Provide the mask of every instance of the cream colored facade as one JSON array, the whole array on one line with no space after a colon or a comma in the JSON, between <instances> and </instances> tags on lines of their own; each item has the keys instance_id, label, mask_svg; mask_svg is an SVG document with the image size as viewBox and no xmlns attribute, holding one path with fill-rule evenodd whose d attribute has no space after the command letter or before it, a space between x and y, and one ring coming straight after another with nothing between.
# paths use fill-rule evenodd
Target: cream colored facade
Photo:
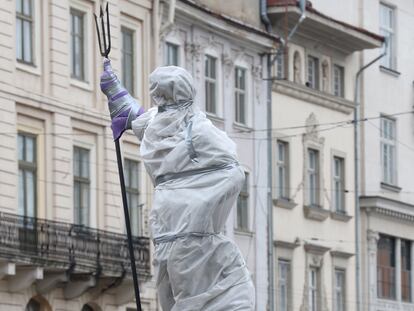
<instances>
[{"instance_id":1,"label":"cream colored facade","mask_svg":"<svg viewBox=\"0 0 414 311\"><path fill-rule=\"evenodd\" d=\"M337 7L325 1L312 1L312 6L307 9L307 17L288 43L283 65L279 65L279 77L275 65L272 98L273 169L274 183L273 191L274 223L275 310L356 310L355 220L354 169L354 135L352 122L353 114L354 78L359 66L358 50L381 47L381 39L372 33L350 26L359 24L345 13L356 14L351 4ZM276 32L287 33L299 19L300 11L295 1L268 1L269 16Z\"/></svg>"},{"instance_id":2,"label":"cream colored facade","mask_svg":"<svg viewBox=\"0 0 414 311\"><path fill-rule=\"evenodd\" d=\"M0 274L0 310L23 310L33 297L43 310L81 310L85 303L94 310L123 310L134 305L125 241L123 213L120 194L114 144L112 140L106 101L99 88L99 77L102 70L102 61L98 51L93 14L98 11L100 1L68 0L32 1L32 63L17 61L17 2L2 0L0 4L1 25L0 36L0 111L0 219L2 234ZM112 48L110 56L117 73L121 67L121 27L133 28L135 79L136 97L145 107L149 107L147 78L153 62L149 44L137 44L151 41L151 16L152 2L147 0L127 1L110 1ZM28 223L24 218L17 216L19 203L18 182L18 133L30 134L35 138L36 170L35 216L40 220ZM74 226L73 153L76 146L89 151L90 187L89 225L81 229ZM140 270L142 295L144 310L156 310L156 293L151 282L150 244L148 239L143 238L136 242L137 263ZM83 15L84 57L84 78L80 81L71 77L71 9ZM147 217L151 202L150 197L151 188L141 165L139 169L140 193L139 200L143 204L140 236L149 237ZM123 157L139 161L137 139L128 133L122 141Z\"/></svg>"}]
</instances>

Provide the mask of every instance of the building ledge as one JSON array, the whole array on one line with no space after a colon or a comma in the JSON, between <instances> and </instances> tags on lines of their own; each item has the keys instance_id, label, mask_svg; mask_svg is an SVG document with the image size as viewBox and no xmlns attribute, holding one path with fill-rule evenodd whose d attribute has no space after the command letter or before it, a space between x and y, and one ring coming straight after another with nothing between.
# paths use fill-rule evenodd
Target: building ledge
<instances>
[{"instance_id":1,"label":"building ledge","mask_svg":"<svg viewBox=\"0 0 414 311\"><path fill-rule=\"evenodd\" d=\"M346 222L348 222L353 217L345 213L341 213L332 211L330 213L332 219L339 221Z\"/></svg>"},{"instance_id":2,"label":"building ledge","mask_svg":"<svg viewBox=\"0 0 414 311\"><path fill-rule=\"evenodd\" d=\"M304 248L306 251L306 252L317 255L322 255L324 254L331 249L330 247L320 244L320 243L309 240L310 241L305 241Z\"/></svg>"},{"instance_id":3,"label":"building ledge","mask_svg":"<svg viewBox=\"0 0 414 311\"><path fill-rule=\"evenodd\" d=\"M414 205L404 202L380 196L361 196L360 199L360 203L361 209L368 213L381 215L394 220L406 221L407 222L414 223Z\"/></svg>"},{"instance_id":4,"label":"building ledge","mask_svg":"<svg viewBox=\"0 0 414 311\"><path fill-rule=\"evenodd\" d=\"M387 183L381 182L381 188L387 190L398 193L401 192L402 188L395 185L392 185Z\"/></svg>"},{"instance_id":5,"label":"building ledge","mask_svg":"<svg viewBox=\"0 0 414 311\"><path fill-rule=\"evenodd\" d=\"M352 253L347 252L342 250L331 250L330 253L332 257L342 258L344 259L348 259L355 255Z\"/></svg>"},{"instance_id":6,"label":"building ledge","mask_svg":"<svg viewBox=\"0 0 414 311\"><path fill-rule=\"evenodd\" d=\"M330 211L326 210L321 207L315 206L306 206L306 204L303 208L304 212L306 218L318 221L322 221L326 220L329 216L330 215Z\"/></svg>"},{"instance_id":7,"label":"building ledge","mask_svg":"<svg viewBox=\"0 0 414 311\"><path fill-rule=\"evenodd\" d=\"M325 107L330 109L348 114L352 113L354 108L354 104L352 102L341 97L339 97L317 90L310 88L300 84L285 80L274 80L273 83L272 90L275 92L296 98L303 101Z\"/></svg>"},{"instance_id":8,"label":"building ledge","mask_svg":"<svg viewBox=\"0 0 414 311\"><path fill-rule=\"evenodd\" d=\"M306 18L297 30L295 37L298 36L319 41L323 44L347 54L366 49L377 48L381 46L384 40L382 36L333 18L318 11L308 2L306 8ZM296 25L302 13L298 5L298 1L294 0L268 0L268 13L271 19L275 19L278 28L284 29L286 13L289 31Z\"/></svg>"},{"instance_id":9,"label":"building ledge","mask_svg":"<svg viewBox=\"0 0 414 311\"><path fill-rule=\"evenodd\" d=\"M277 199L273 199L273 204L277 207L288 209L293 209L296 205L297 207L297 203L290 199L279 198Z\"/></svg>"},{"instance_id":10,"label":"building ledge","mask_svg":"<svg viewBox=\"0 0 414 311\"><path fill-rule=\"evenodd\" d=\"M280 248L288 249L292 250L300 246L300 241L298 239L293 242L291 242L280 240L275 240L273 243L274 246Z\"/></svg>"}]
</instances>

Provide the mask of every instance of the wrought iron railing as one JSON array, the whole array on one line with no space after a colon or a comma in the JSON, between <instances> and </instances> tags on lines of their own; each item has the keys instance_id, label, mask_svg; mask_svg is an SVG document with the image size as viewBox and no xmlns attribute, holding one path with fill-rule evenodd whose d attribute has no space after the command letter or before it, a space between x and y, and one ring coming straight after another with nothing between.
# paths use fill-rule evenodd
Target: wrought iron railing
<instances>
[{"instance_id":1,"label":"wrought iron railing","mask_svg":"<svg viewBox=\"0 0 414 311\"><path fill-rule=\"evenodd\" d=\"M72 224L41 219L20 216L7 213L0 213L0 259L11 260L24 264L33 264L49 268L66 269L72 267L73 271L81 273L101 272L108 276L119 276L125 272L130 274L130 263L126 235ZM135 237L133 241L137 270L140 275L145 277L150 275L150 250L149 239L144 237Z\"/></svg>"}]
</instances>

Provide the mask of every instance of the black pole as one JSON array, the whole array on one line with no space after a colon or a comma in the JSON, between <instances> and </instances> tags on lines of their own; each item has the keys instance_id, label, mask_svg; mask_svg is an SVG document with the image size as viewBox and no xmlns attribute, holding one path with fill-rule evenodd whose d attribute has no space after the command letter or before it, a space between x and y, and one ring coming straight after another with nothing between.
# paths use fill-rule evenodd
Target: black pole
<instances>
[{"instance_id":1,"label":"black pole","mask_svg":"<svg viewBox=\"0 0 414 311\"><path fill-rule=\"evenodd\" d=\"M120 147L119 138L115 140L116 154L120 181L122 196L125 220L127 235L128 245L130 257L131 265L131 270L133 278L134 289L137 309L137 311L142 311L141 304L139 287L135 261L134 250L133 246L131 229L129 213L126 192L122 159L121 151Z\"/></svg>"}]
</instances>

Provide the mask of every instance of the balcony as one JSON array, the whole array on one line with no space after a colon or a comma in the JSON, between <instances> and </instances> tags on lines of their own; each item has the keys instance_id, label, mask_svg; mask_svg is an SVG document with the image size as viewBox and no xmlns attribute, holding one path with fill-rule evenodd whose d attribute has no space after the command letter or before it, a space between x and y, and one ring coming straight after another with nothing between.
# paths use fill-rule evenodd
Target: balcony
<instances>
[{"instance_id":1,"label":"balcony","mask_svg":"<svg viewBox=\"0 0 414 311\"><path fill-rule=\"evenodd\" d=\"M313 7L311 2L307 0L306 11L306 18L296 32L295 37L320 41L324 45L340 51L346 54L365 49L376 48L380 47L384 39L383 37L364 29L333 18L322 13ZM278 29L287 29L289 33L298 21L301 15L300 9L296 0L267 0L269 17Z\"/></svg>"},{"instance_id":2,"label":"balcony","mask_svg":"<svg viewBox=\"0 0 414 311\"><path fill-rule=\"evenodd\" d=\"M131 282L131 270L126 235L65 223L21 216L5 213L0 213L0 279L7 276L9 291L16 292L35 284L38 292L43 293L57 286L63 287L65 298L69 299L77 297L94 288L107 289L117 294L116 287L120 288L119 293L122 297L118 299L120 304L133 298ZM149 239L144 237L137 237L133 239L135 253L136 265L140 281L147 281L150 277L150 250ZM128 294L124 291L129 287Z\"/></svg>"}]
</instances>

